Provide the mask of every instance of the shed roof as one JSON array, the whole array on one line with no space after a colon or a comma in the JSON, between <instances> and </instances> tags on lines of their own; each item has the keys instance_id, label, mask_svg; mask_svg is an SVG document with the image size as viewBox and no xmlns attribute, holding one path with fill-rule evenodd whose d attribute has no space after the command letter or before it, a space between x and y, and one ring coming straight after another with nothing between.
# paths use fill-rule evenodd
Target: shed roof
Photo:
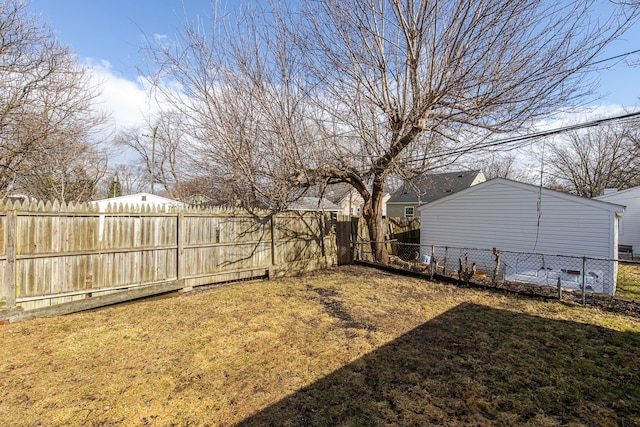
<instances>
[{"instance_id":1,"label":"shed roof","mask_svg":"<svg viewBox=\"0 0 640 427\"><path fill-rule=\"evenodd\" d=\"M634 187L614 192L593 198L595 199L605 201L613 200L620 201L627 199L635 198L640 197L640 186L636 186L638 187Z\"/></svg>"},{"instance_id":2,"label":"shed roof","mask_svg":"<svg viewBox=\"0 0 640 427\"><path fill-rule=\"evenodd\" d=\"M123 204L138 204L143 205L151 204L177 206L186 206L186 204L180 201L164 197L149 193L138 193L134 194L96 200L95 202L100 206L105 206L108 204L114 205Z\"/></svg>"},{"instance_id":3,"label":"shed roof","mask_svg":"<svg viewBox=\"0 0 640 427\"><path fill-rule=\"evenodd\" d=\"M506 185L523 191L535 193L540 193L545 196L554 197L581 204L593 208L607 210L621 216L624 212L625 206L600 200L592 199L538 186L502 178L495 178L460 191L454 194L439 199L418 208L421 211L427 210L432 207L461 197L465 197L470 194L477 191L486 191L502 185Z\"/></svg>"}]
</instances>

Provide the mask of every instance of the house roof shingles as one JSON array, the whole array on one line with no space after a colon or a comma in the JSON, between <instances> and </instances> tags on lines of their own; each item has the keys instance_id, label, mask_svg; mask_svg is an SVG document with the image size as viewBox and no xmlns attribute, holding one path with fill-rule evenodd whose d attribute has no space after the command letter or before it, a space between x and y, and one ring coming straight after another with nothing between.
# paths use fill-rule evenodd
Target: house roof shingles
<instances>
[{"instance_id":1,"label":"house roof shingles","mask_svg":"<svg viewBox=\"0 0 640 427\"><path fill-rule=\"evenodd\" d=\"M420 176L410 181L405 181L399 189L393 193L387 203L416 203L423 204L428 203L472 186L482 172L477 169L472 171L462 171L437 174L428 174Z\"/></svg>"},{"instance_id":2,"label":"house roof shingles","mask_svg":"<svg viewBox=\"0 0 640 427\"><path fill-rule=\"evenodd\" d=\"M354 188L350 184L346 183L336 183L334 184L330 184L323 188L316 186L311 186L306 190L305 195L311 197L321 197L330 201L337 204L341 202Z\"/></svg>"},{"instance_id":3,"label":"house roof shingles","mask_svg":"<svg viewBox=\"0 0 640 427\"><path fill-rule=\"evenodd\" d=\"M342 210L342 208L336 205L327 199L315 197L302 197L297 200L289 204L289 210L304 211L321 211L338 212Z\"/></svg>"}]
</instances>

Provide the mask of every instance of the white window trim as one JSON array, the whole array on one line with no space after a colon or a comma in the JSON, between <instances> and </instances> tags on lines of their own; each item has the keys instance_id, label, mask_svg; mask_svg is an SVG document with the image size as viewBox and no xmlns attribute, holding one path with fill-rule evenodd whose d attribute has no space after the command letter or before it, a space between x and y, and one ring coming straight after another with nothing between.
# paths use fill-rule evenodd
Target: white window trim
<instances>
[{"instance_id":1,"label":"white window trim","mask_svg":"<svg viewBox=\"0 0 640 427\"><path fill-rule=\"evenodd\" d=\"M407 218L411 218L415 217L415 207L413 206L405 206L404 211L404 216ZM408 212L410 209L411 213L409 214Z\"/></svg>"}]
</instances>

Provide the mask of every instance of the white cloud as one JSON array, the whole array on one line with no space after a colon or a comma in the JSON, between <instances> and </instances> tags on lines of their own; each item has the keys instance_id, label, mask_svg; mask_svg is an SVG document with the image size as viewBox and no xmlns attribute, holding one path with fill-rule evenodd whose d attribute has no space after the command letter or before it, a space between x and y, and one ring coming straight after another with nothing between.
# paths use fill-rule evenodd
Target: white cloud
<instances>
[{"instance_id":1,"label":"white cloud","mask_svg":"<svg viewBox=\"0 0 640 427\"><path fill-rule=\"evenodd\" d=\"M141 83L141 78L137 81L132 81L114 73L108 61L101 61L98 63L93 63L89 65L95 82L100 88L101 94L98 100L98 107L109 115L116 130L131 126L138 125L144 122L145 117L158 109L153 107L153 103L148 91Z\"/></svg>"},{"instance_id":2,"label":"white cloud","mask_svg":"<svg viewBox=\"0 0 640 427\"><path fill-rule=\"evenodd\" d=\"M163 42L167 40L170 40L168 35L164 34L157 34L157 33L153 35L153 39L158 43Z\"/></svg>"},{"instance_id":3,"label":"white cloud","mask_svg":"<svg viewBox=\"0 0 640 427\"><path fill-rule=\"evenodd\" d=\"M85 62L89 67L95 83L101 88L101 94L99 98L97 108L109 114L112 127L109 131L111 136L120 130L127 127L144 125L146 117L159 111L158 103L150 96L150 85L148 77L138 75L134 81L124 77L115 71L109 61L90 58L86 58ZM537 122L534 127L536 131L549 130L605 118L618 116L640 110L640 107L627 107L617 104L609 104L594 107L577 109L573 111L558 113L554 118ZM528 157L539 150L535 141L524 148L518 157ZM183 88L175 82L169 81L163 83L169 90L179 95L183 93ZM134 153L121 153L114 162L119 163L137 160ZM165 35L154 35L155 38L165 39ZM105 140L109 142L111 138L107 136Z\"/></svg>"},{"instance_id":4,"label":"white cloud","mask_svg":"<svg viewBox=\"0 0 640 427\"><path fill-rule=\"evenodd\" d=\"M114 147L112 143L115 135L122 129L135 126L144 126L146 117L159 110L150 95L149 85L144 82L148 80L140 76L134 81L126 78L114 71L109 61L87 58L83 61L88 66L93 83L98 87L101 93L97 99L95 107L99 112L107 114L110 120L98 139L104 140L105 148L114 153L109 162L112 167L121 163L135 163L139 161L137 154L131 150Z\"/></svg>"},{"instance_id":5,"label":"white cloud","mask_svg":"<svg viewBox=\"0 0 640 427\"><path fill-rule=\"evenodd\" d=\"M575 125L592 121L616 117L640 110L640 107L627 107L617 104L607 104L590 107L585 107L566 112L558 113L553 119L540 121L535 126L535 130L540 131L561 128L567 126Z\"/></svg>"}]
</instances>

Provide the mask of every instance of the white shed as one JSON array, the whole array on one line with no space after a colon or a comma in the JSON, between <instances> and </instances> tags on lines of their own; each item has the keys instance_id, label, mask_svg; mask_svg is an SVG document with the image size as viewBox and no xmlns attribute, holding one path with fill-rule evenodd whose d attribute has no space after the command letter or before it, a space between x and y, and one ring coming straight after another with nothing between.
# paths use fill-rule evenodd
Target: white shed
<instances>
[{"instance_id":1,"label":"white shed","mask_svg":"<svg viewBox=\"0 0 640 427\"><path fill-rule=\"evenodd\" d=\"M625 215L621 220L619 226L619 238L618 245L627 247L634 256L640 256L640 186L603 195L595 198L599 200L626 206Z\"/></svg>"},{"instance_id":2,"label":"white shed","mask_svg":"<svg viewBox=\"0 0 640 427\"><path fill-rule=\"evenodd\" d=\"M424 252L433 245L451 248L463 248L484 250L487 263L491 260L485 254L493 248L500 250L504 277L509 280L554 285L559 276L566 287L580 288L584 282L586 290L614 294L617 269L616 262L591 259L617 260L618 219L624 214L624 206L581 197L501 178L495 178L430 203L421 207L421 243ZM585 266L584 257L590 258Z\"/></svg>"},{"instance_id":3,"label":"white shed","mask_svg":"<svg viewBox=\"0 0 640 427\"><path fill-rule=\"evenodd\" d=\"M94 203L98 205L100 211L102 212L106 211L108 205L115 206L121 205L140 206L169 207L184 207L188 206L187 204L176 200L148 193L138 193L134 194L108 198L95 201Z\"/></svg>"}]
</instances>

